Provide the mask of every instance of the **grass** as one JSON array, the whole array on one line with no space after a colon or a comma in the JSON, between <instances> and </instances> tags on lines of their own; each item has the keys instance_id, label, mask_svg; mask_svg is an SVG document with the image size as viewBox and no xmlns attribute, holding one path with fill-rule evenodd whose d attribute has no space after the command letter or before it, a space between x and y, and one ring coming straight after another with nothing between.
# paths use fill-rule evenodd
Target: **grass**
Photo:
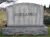
<instances>
[{"instance_id":1,"label":"grass","mask_svg":"<svg viewBox=\"0 0 50 37\"><path fill-rule=\"evenodd\" d=\"M44 36L40 35L35 36L31 35L22 35L10 36L5 36L1 35L1 31L0 33L0 37L50 37L50 27L48 27L48 35L42 35Z\"/></svg>"}]
</instances>

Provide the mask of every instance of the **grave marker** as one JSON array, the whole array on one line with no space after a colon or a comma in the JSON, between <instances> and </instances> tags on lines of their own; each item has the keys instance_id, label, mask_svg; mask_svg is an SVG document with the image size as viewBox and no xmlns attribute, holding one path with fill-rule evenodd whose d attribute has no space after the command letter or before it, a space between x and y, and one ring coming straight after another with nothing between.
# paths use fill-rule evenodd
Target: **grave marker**
<instances>
[{"instance_id":1,"label":"grave marker","mask_svg":"<svg viewBox=\"0 0 50 37\"><path fill-rule=\"evenodd\" d=\"M3 34L9 35L20 34L31 34L35 35L42 34L47 34L47 27L43 24L43 20L44 14L43 16L44 9L43 11L43 6L32 3L16 3L18 4L11 5L7 7L6 6L6 11L8 15L6 16L8 16L7 27L2 29L3 30Z\"/></svg>"}]
</instances>

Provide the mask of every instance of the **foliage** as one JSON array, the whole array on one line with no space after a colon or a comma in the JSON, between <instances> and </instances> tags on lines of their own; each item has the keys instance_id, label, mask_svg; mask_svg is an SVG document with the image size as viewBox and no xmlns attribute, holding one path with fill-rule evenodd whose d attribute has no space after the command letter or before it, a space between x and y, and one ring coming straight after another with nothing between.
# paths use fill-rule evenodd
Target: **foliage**
<instances>
[{"instance_id":1,"label":"foliage","mask_svg":"<svg viewBox=\"0 0 50 37\"><path fill-rule=\"evenodd\" d=\"M4 10L0 10L0 26L4 26L5 25L7 20L6 13Z\"/></svg>"},{"instance_id":2,"label":"foliage","mask_svg":"<svg viewBox=\"0 0 50 37\"><path fill-rule=\"evenodd\" d=\"M44 16L44 24L46 25L50 25L50 16Z\"/></svg>"}]
</instances>

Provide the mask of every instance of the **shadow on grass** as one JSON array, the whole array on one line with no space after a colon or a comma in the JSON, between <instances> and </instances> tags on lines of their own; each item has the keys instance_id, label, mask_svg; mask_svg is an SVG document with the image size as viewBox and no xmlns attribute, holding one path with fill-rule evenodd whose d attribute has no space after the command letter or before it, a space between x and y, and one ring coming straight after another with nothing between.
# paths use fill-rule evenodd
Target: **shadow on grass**
<instances>
[{"instance_id":1,"label":"shadow on grass","mask_svg":"<svg viewBox=\"0 0 50 37\"><path fill-rule=\"evenodd\" d=\"M24 34L21 34L17 35L11 35L1 36L4 37L49 37L46 35L34 35L30 34L32 35Z\"/></svg>"}]
</instances>

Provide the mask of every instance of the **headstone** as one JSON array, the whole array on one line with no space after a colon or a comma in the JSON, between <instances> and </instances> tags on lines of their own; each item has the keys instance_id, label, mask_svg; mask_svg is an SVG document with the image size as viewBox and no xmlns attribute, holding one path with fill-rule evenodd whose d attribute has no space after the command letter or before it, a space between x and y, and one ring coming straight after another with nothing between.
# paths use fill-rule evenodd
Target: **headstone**
<instances>
[{"instance_id":1,"label":"headstone","mask_svg":"<svg viewBox=\"0 0 50 37\"><path fill-rule=\"evenodd\" d=\"M6 11L8 15L6 16L8 16L7 27L1 29L4 31L2 33L5 35L9 35L22 34L31 34L35 35L42 34L48 34L48 29L47 31L48 28L43 24L43 20L44 14L43 16L44 9L43 11L43 6L32 3L16 3L18 4L11 5L7 7L6 6Z\"/></svg>"}]
</instances>

